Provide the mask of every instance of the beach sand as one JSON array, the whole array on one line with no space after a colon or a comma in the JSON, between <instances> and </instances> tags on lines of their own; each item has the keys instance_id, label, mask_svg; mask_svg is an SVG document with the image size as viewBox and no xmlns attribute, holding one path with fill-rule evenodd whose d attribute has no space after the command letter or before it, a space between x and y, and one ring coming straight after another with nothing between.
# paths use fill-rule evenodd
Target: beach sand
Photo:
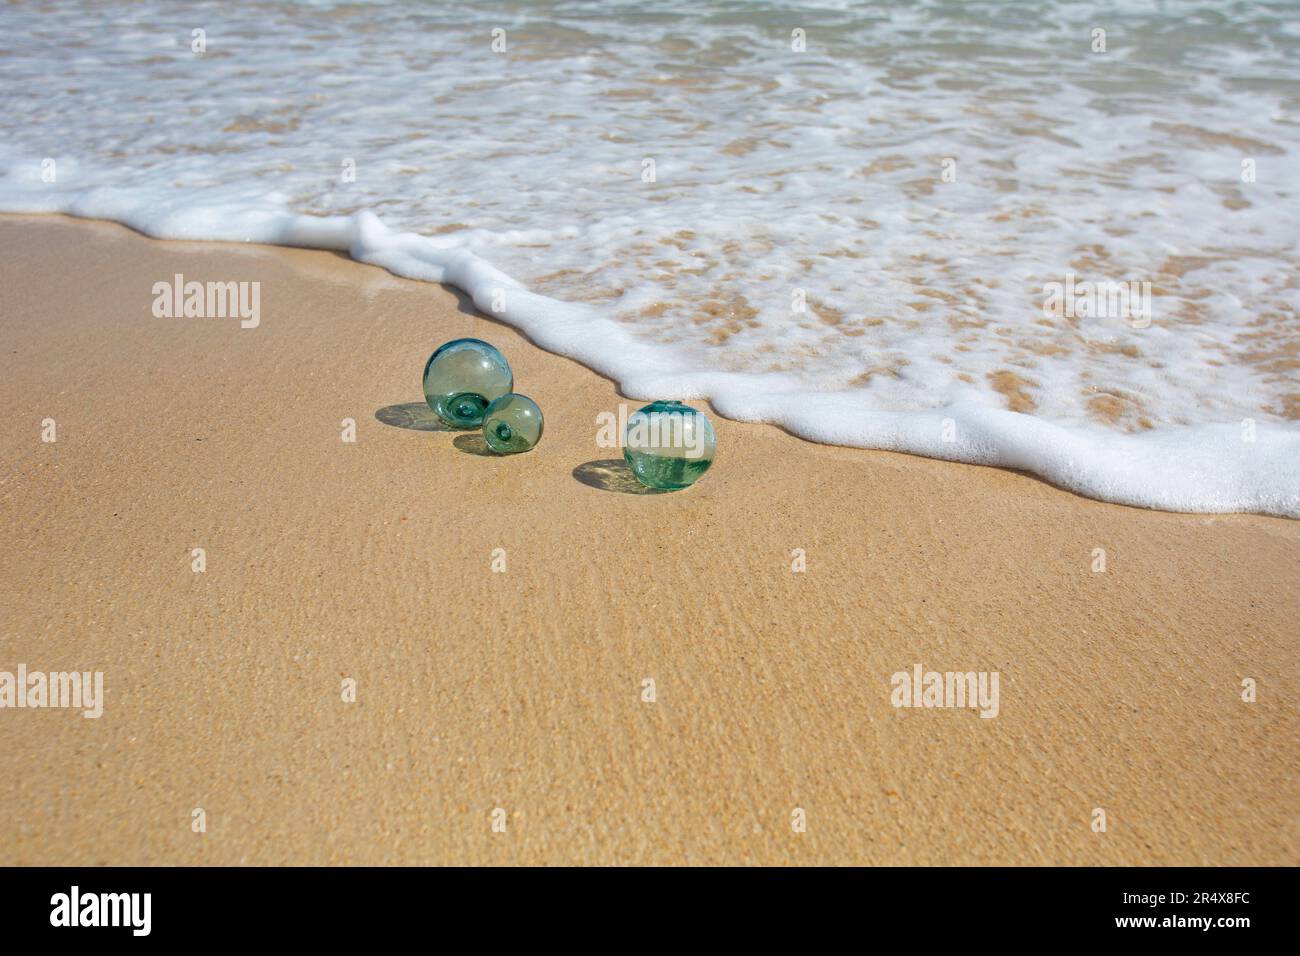
<instances>
[{"instance_id":1,"label":"beach sand","mask_svg":"<svg viewBox=\"0 0 1300 956\"><path fill-rule=\"evenodd\" d=\"M708 864L1296 864L1300 802L1297 702L1300 523L1277 518L1164 514L1089 501L1013 472L806 443L772 427L714 419L719 451L713 470L687 492L641 495L616 450L598 446L596 414L628 403L611 382L482 316L450 289L408 281L321 251L149 240L117 225L49 217L0 216L0 321L3 331L0 509L0 669L103 671L105 703L99 720L61 709L0 709L0 864L671 863ZM440 342L465 335L493 341L546 414L545 438L531 454L491 458L476 434L432 430L419 385L425 359ZM244 330L235 318L154 318L152 285L185 279L261 282L261 325ZM999 712L893 707L891 674L925 670L999 672ZM54 419L57 441L42 442L43 420ZM1243 702L1243 679L1256 681L1257 700Z\"/></svg>"}]
</instances>

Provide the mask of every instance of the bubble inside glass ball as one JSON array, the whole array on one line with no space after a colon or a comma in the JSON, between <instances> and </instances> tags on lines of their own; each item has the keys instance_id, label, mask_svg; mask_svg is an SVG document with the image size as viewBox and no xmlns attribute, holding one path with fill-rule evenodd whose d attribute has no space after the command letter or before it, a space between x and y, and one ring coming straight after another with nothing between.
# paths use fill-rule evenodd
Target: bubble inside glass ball
<instances>
[{"instance_id":1,"label":"bubble inside glass ball","mask_svg":"<svg viewBox=\"0 0 1300 956\"><path fill-rule=\"evenodd\" d=\"M486 443L494 451L500 454L510 454L529 451L540 441L544 424L542 412L533 400L521 394L509 393L498 398L490 404L484 415L483 432Z\"/></svg>"},{"instance_id":2,"label":"bubble inside glass ball","mask_svg":"<svg viewBox=\"0 0 1300 956\"><path fill-rule=\"evenodd\" d=\"M682 489L692 485L711 465L716 451L716 439L712 425L702 412L676 401L655 401L629 416L625 438L624 457L636 478L649 487L666 490Z\"/></svg>"},{"instance_id":3,"label":"bubble inside glass ball","mask_svg":"<svg viewBox=\"0 0 1300 956\"><path fill-rule=\"evenodd\" d=\"M512 390L513 378L509 364L499 350L487 343L474 338L462 338L445 343L434 352L426 365L423 377L423 387L427 403L444 423L455 429L477 428L482 424L485 411L491 402Z\"/></svg>"}]
</instances>

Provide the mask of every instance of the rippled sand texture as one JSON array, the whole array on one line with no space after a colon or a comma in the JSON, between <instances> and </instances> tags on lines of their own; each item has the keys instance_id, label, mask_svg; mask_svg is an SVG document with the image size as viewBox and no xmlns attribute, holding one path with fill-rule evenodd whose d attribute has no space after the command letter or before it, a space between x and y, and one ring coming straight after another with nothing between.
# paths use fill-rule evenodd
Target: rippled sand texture
<instances>
[{"instance_id":1,"label":"rippled sand texture","mask_svg":"<svg viewBox=\"0 0 1300 956\"><path fill-rule=\"evenodd\" d=\"M807 443L773 427L714 418L717 461L688 491L651 494L600 439L599 415L629 404L606 380L476 313L450 292L317 251L149 240L113 224L0 216L0 310L7 335L0 359L0 497L0 669L103 670L104 714L94 721L64 710L0 710L0 864L878 864L1295 865L1300 862L1300 642L1300 524L1282 517L1174 515L1087 500L1012 471ZM489 456L480 434L446 432L420 399L423 358L437 343L467 335L497 344L547 416L545 438L527 455ZM246 331L234 319L159 319L150 314L150 282L173 273L262 282L262 324ZM892 707L892 676L914 668L1000 673L999 713ZM58 442L40 442L44 418L57 420ZM356 443L340 441L344 419L355 422ZM206 833L191 830L194 809L206 811ZM1093 832L1094 810L1106 811L1107 833ZM1241 700L1245 678L1258 685L1254 703ZM206 549L206 571L191 568L196 547Z\"/></svg>"}]
</instances>

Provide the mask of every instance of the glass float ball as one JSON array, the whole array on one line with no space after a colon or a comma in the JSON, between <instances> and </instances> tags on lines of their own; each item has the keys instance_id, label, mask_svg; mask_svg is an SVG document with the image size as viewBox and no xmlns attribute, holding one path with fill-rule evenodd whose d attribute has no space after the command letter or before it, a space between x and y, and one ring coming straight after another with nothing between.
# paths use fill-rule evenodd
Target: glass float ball
<instances>
[{"instance_id":1,"label":"glass float ball","mask_svg":"<svg viewBox=\"0 0 1300 956\"><path fill-rule=\"evenodd\" d=\"M629 416L625 439L624 457L636 478L648 487L665 490L676 490L690 486L711 467L716 449L716 439L712 425L702 412L676 401L655 401Z\"/></svg>"},{"instance_id":2,"label":"glass float ball","mask_svg":"<svg viewBox=\"0 0 1300 956\"><path fill-rule=\"evenodd\" d=\"M529 451L537 445L542 435L544 423L542 412L533 400L521 394L509 393L494 400L488 407L484 415L483 432L486 443L497 454L510 454Z\"/></svg>"},{"instance_id":3,"label":"glass float ball","mask_svg":"<svg viewBox=\"0 0 1300 956\"><path fill-rule=\"evenodd\" d=\"M513 378L509 364L499 350L487 343L474 338L463 338L446 342L433 353L424 369L423 388L427 403L443 422L454 429L467 429L481 426L486 408L491 402L512 390Z\"/></svg>"}]
</instances>

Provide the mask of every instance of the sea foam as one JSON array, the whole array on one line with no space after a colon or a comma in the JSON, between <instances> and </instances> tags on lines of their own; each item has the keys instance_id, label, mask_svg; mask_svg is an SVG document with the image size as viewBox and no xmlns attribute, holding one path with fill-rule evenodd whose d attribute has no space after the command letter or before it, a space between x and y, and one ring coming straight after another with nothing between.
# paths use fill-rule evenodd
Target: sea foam
<instances>
[{"instance_id":1,"label":"sea foam","mask_svg":"<svg viewBox=\"0 0 1300 956\"><path fill-rule=\"evenodd\" d=\"M1264 5L1228 20L1198 7L1064 4L1039 17L1011 5L887 4L864 8L699 5L681 0L643 18L637 4L591 7L554 3L448 12L399 5L265 4L206 12L194 23L166 5L61 4L39 12L6 7L0 37L0 209L112 219L159 238L257 242L333 249L407 277L459 286L484 310L614 380L630 398L708 399L724 417L776 423L810 440L1021 469L1088 497L1160 509L1300 515L1297 252L1300 214L1292 196L1298 137L1285 112L1300 88L1300 32L1285 14ZM1146 317L1044 310L1049 288L1076 285L1148 289ZM1095 25L1108 26L1106 52L1091 50ZM192 51L193 29L203 28L204 52Z\"/></svg>"}]
</instances>

